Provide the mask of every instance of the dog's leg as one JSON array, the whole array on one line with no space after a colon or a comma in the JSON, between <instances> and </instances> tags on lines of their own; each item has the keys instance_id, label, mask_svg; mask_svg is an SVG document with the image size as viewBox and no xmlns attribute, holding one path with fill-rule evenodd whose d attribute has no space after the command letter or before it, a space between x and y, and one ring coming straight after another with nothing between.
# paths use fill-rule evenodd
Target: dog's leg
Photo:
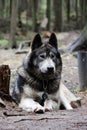
<instances>
[{"instance_id":1,"label":"dog's leg","mask_svg":"<svg viewBox=\"0 0 87 130\"><path fill-rule=\"evenodd\" d=\"M29 98L22 98L20 103L19 106L21 108L29 112L42 113L44 113L45 109L44 111L44 107L42 107L39 103L34 101L33 99Z\"/></svg>"}]
</instances>

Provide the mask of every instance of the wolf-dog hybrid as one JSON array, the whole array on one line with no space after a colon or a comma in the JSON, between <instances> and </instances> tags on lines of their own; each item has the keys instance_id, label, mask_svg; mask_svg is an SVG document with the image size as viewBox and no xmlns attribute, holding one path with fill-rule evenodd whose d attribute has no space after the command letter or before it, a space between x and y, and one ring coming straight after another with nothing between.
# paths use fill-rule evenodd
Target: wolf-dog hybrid
<instances>
[{"instance_id":1,"label":"wolf-dog hybrid","mask_svg":"<svg viewBox=\"0 0 87 130\"><path fill-rule=\"evenodd\" d=\"M72 108L66 98L62 92L60 92L61 87L60 82L61 78L62 66L62 60L60 54L58 50L58 45L56 36L53 32L48 40L43 40L39 34L36 34L33 41L32 42L31 46L31 50L24 59L23 62L23 64L18 68L17 73L17 77L15 86L12 95L13 97L19 105L19 107L29 112L43 113L43 112L47 111L58 110L60 107L61 101L63 105L64 103L65 108L68 109L72 109Z\"/></svg>"}]
</instances>

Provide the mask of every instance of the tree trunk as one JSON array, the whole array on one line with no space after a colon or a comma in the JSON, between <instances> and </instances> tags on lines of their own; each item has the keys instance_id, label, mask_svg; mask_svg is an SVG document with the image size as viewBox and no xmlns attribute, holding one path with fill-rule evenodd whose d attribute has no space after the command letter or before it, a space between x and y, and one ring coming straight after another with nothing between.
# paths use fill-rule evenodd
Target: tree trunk
<instances>
[{"instance_id":1,"label":"tree trunk","mask_svg":"<svg viewBox=\"0 0 87 130\"><path fill-rule=\"evenodd\" d=\"M67 11L66 15L67 13L67 20L69 23L70 19L70 0L67 0L66 3L66 7Z\"/></svg>"},{"instance_id":2,"label":"tree trunk","mask_svg":"<svg viewBox=\"0 0 87 130\"><path fill-rule=\"evenodd\" d=\"M74 1L76 2L75 5L75 6L76 18L78 21L78 0Z\"/></svg>"},{"instance_id":3,"label":"tree trunk","mask_svg":"<svg viewBox=\"0 0 87 130\"><path fill-rule=\"evenodd\" d=\"M0 0L0 18L3 18L4 14L4 9L5 1L4 0Z\"/></svg>"},{"instance_id":4,"label":"tree trunk","mask_svg":"<svg viewBox=\"0 0 87 130\"><path fill-rule=\"evenodd\" d=\"M27 15L28 19L32 17L32 0L27 0L28 5L27 6Z\"/></svg>"},{"instance_id":5,"label":"tree trunk","mask_svg":"<svg viewBox=\"0 0 87 130\"><path fill-rule=\"evenodd\" d=\"M10 17L11 19L11 15L12 5L12 0L10 0L10 5L9 9L10 7L9 12Z\"/></svg>"},{"instance_id":6,"label":"tree trunk","mask_svg":"<svg viewBox=\"0 0 87 130\"><path fill-rule=\"evenodd\" d=\"M54 26L54 30L57 31L61 32L62 30L62 0L55 0L53 1L54 11L55 19Z\"/></svg>"},{"instance_id":7,"label":"tree trunk","mask_svg":"<svg viewBox=\"0 0 87 130\"><path fill-rule=\"evenodd\" d=\"M87 20L87 0L85 0L85 14L86 12L85 17L86 22Z\"/></svg>"},{"instance_id":8,"label":"tree trunk","mask_svg":"<svg viewBox=\"0 0 87 130\"><path fill-rule=\"evenodd\" d=\"M33 31L35 32L39 31L37 29L37 14L38 4L38 0L32 0L32 12L33 24Z\"/></svg>"},{"instance_id":9,"label":"tree trunk","mask_svg":"<svg viewBox=\"0 0 87 130\"><path fill-rule=\"evenodd\" d=\"M10 37L10 47L12 48L16 48L17 46L15 36L16 32L17 18L17 10L18 4L18 0L12 0L11 10L12 8L11 13L11 24Z\"/></svg>"},{"instance_id":10,"label":"tree trunk","mask_svg":"<svg viewBox=\"0 0 87 130\"><path fill-rule=\"evenodd\" d=\"M86 11L85 13L86 4L85 6L86 2L85 0L80 0L80 6L81 18L81 28L83 28L85 24L86 20L85 19Z\"/></svg>"},{"instance_id":11,"label":"tree trunk","mask_svg":"<svg viewBox=\"0 0 87 130\"><path fill-rule=\"evenodd\" d=\"M21 2L23 1L19 0L18 3L18 21L21 21L21 14L22 10L21 7L22 3Z\"/></svg>"},{"instance_id":12,"label":"tree trunk","mask_svg":"<svg viewBox=\"0 0 87 130\"><path fill-rule=\"evenodd\" d=\"M9 12L10 8L10 0L9 0L6 2L5 0L4 7L5 5L4 10L4 18L9 18L10 14Z\"/></svg>"},{"instance_id":13,"label":"tree trunk","mask_svg":"<svg viewBox=\"0 0 87 130\"><path fill-rule=\"evenodd\" d=\"M87 18L87 0L85 0L84 5L84 12L85 22L86 24Z\"/></svg>"},{"instance_id":14,"label":"tree trunk","mask_svg":"<svg viewBox=\"0 0 87 130\"><path fill-rule=\"evenodd\" d=\"M26 15L26 31L28 31L28 22L29 18L31 15L32 14L31 9L31 1L29 0L25 1L27 2Z\"/></svg>"},{"instance_id":15,"label":"tree trunk","mask_svg":"<svg viewBox=\"0 0 87 130\"><path fill-rule=\"evenodd\" d=\"M47 0L47 4L46 15L48 19L47 30L50 30L50 24L51 20L50 22L51 18L51 0Z\"/></svg>"}]
</instances>

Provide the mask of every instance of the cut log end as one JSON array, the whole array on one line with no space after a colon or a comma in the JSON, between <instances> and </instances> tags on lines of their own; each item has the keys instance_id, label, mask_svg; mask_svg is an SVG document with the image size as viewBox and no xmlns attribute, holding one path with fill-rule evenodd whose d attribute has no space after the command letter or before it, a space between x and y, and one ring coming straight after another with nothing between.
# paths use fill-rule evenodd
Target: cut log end
<instances>
[{"instance_id":1,"label":"cut log end","mask_svg":"<svg viewBox=\"0 0 87 130\"><path fill-rule=\"evenodd\" d=\"M76 100L78 101L73 101L70 103L72 107L73 108L77 108L81 106L81 100Z\"/></svg>"}]
</instances>

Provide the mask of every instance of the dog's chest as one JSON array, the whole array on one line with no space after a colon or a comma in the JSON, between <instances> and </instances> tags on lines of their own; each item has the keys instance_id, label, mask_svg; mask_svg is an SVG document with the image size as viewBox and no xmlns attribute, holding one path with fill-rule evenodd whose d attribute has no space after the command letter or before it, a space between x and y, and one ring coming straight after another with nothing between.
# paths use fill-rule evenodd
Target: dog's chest
<instances>
[{"instance_id":1,"label":"dog's chest","mask_svg":"<svg viewBox=\"0 0 87 130\"><path fill-rule=\"evenodd\" d=\"M33 89L27 85L24 86L24 90L23 97L26 98L32 98L34 101L39 102L43 107L44 105L44 103L46 99L50 99L57 100L59 95L59 90L58 90L54 93L48 94L47 92L43 91L37 91Z\"/></svg>"},{"instance_id":2,"label":"dog's chest","mask_svg":"<svg viewBox=\"0 0 87 130\"><path fill-rule=\"evenodd\" d=\"M45 92L49 94L53 94L57 92L59 88L59 84L58 80L53 80L55 81L43 81L39 82L35 81L37 82L34 81L31 85L31 83L27 85L30 87L30 88L39 93L41 93Z\"/></svg>"}]
</instances>

